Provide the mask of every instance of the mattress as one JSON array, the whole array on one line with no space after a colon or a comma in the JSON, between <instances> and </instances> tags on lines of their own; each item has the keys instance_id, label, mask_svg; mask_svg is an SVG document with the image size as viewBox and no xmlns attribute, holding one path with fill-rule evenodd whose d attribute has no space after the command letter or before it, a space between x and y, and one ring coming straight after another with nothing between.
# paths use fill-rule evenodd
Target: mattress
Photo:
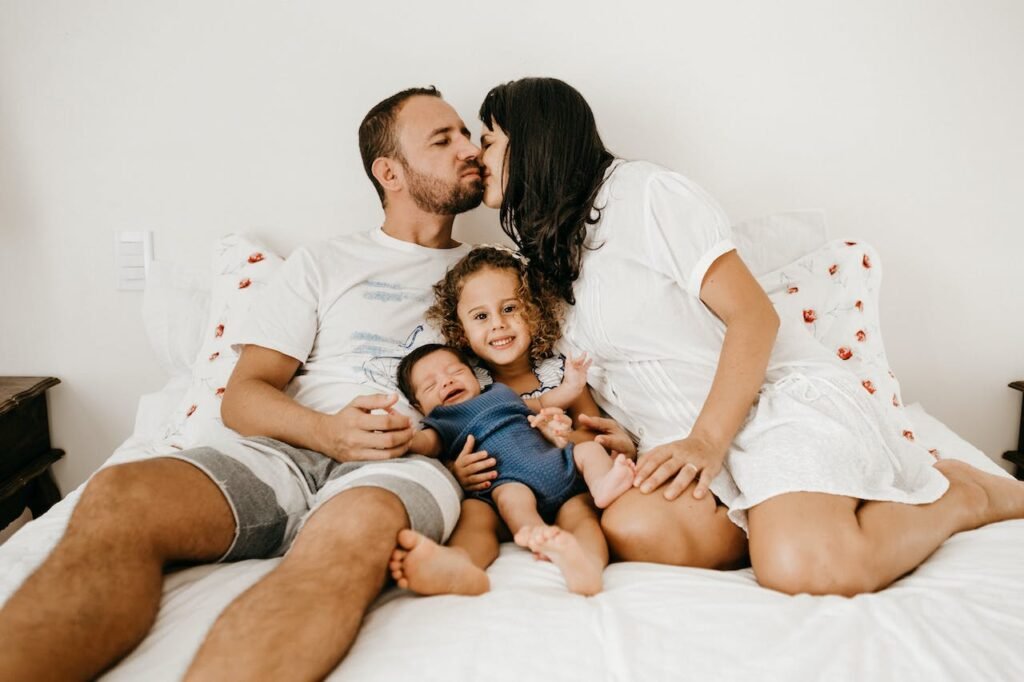
<instances>
[{"instance_id":1,"label":"mattress","mask_svg":"<svg viewBox=\"0 0 1024 682\"><path fill-rule=\"evenodd\" d=\"M606 569L604 592L589 598L568 594L556 568L507 543L489 571L493 590L480 597L419 597L391 587L375 602L349 655L327 678L334 681L455 680L820 680L1024 680L1024 581L1024 521L1009 521L954 536L918 569L880 593L848 597L787 596L758 586L751 570L718 571L635 563L613 564ZM104 676L104 680L179 680L221 609L276 565L277 560L250 560L227 565L193 567L167 575L161 609L153 630L137 649ZM57 543L80 491L76 490L42 517L27 524L0 548L0 601L4 601ZM178 387L143 398L135 434L114 453L110 463L152 455L161 449L146 434L173 401ZM1001 473L995 464L916 404L908 410L918 433L940 444L943 453Z\"/></svg>"}]
</instances>

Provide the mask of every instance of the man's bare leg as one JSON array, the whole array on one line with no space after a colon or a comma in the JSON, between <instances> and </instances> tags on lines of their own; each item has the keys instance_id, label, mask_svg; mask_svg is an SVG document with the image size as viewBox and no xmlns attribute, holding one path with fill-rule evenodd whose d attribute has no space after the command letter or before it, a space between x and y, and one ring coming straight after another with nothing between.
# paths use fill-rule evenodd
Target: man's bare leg
<instances>
[{"instance_id":1,"label":"man's bare leg","mask_svg":"<svg viewBox=\"0 0 1024 682\"><path fill-rule=\"evenodd\" d=\"M164 564L170 560L212 561L224 554L233 539L235 524L232 513L220 490L204 473L186 462L172 459L157 459L110 467L97 473L84 490L63 537L43 564L6 603L0 614L0 680L60 680L93 678L132 650L150 630L161 602Z\"/></svg>"},{"instance_id":2,"label":"man's bare leg","mask_svg":"<svg viewBox=\"0 0 1024 682\"><path fill-rule=\"evenodd\" d=\"M695 481L676 500L666 500L662 494L663 488L646 494L634 489L626 492L606 509L601 519L601 524L613 556L620 561L640 561L682 566L721 569L735 568L745 564L747 557L747 539L743 531L728 519L726 507L717 506L712 494L699 500L693 497Z\"/></svg>"},{"instance_id":3,"label":"man's bare leg","mask_svg":"<svg viewBox=\"0 0 1024 682\"><path fill-rule=\"evenodd\" d=\"M325 503L307 520L281 564L232 603L217 620L200 649L188 673L188 680L297 679L320 679L327 676L348 651L357 634L365 612L384 585L388 561L398 532L410 524L400 499L389 491L370 486L346 490Z\"/></svg>"},{"instance_id":4,"label":"man's bare leg","mask_svg":"<svg viewBox=\"0 0 1024 682\"><path fill-rule=\"evenodd\" d=\"M863 502L850 498L814 493L793 493L772 498L750 510L751 556L755 574L762 585L787 593L838 594L849 596L881 589L917 567L954 533L1001 520L1024 517L1024 483L982 472L962 462L946 460L935 465L950 481L950 488L942 498L930 504L912 505L889 502Z\"/></svg>"},{"instance_id":5,"label":"man's bare leg","mask_svg":"<svg viewBox=\"0 0 1024 682\"><path fill-rule=\"evenodd\" d=\"M398 544L392 553L388 568L399 587L424 595L448 594L477 595L489 591L489 580L485 571L498 555L499 547L498 530L502 524L496 512L485 502L475 499L467 499L462 502L460 518L447 546L440 545L411 529L402 530L398 536Z\"/></svg>"}]
</instances>

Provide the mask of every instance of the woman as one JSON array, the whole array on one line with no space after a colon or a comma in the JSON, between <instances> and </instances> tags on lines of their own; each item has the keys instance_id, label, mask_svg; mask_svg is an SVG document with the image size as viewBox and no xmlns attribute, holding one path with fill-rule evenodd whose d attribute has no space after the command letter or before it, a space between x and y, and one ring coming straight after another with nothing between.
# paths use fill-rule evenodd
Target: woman
<instances>
[{"instance_id":1,"label":"woman","mask_svg":"<svg viewBox=\"0 0 1024 682\"><path fill-rule=\"evenodd\" d=\"M486 205L500 209L502 227L529 259L531 274L569 303L563 341L568 352L588 351L595 360L590 379L601 406L639 437L641 451L634 489L607 509L601 524L618 558L721 568L742 560L747 530L751 563L760 584L785 592L850 595L880 589L916 567L953 533L999 520L1024 516L1024 484L989 475L957 461L935 462L926 451L899 437L850 372L835 365L830 354L802 329L781 324L773 306L735 251L724 214L701 189L680 175L648 163L617 160L603 146L589 106L578 92L559 80L529 78L500 85L489 92L480 110Z\"/></svg>"}]
</instances>

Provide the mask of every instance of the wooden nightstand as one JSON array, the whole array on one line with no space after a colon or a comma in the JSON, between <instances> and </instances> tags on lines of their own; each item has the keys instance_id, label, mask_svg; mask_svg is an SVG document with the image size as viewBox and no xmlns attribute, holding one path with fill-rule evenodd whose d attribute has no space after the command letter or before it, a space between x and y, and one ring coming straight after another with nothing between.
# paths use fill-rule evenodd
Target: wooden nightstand
<instances>
[{"instance_id":1,"label":"wooden nightstand","mask_svg":"<svg viewBox=\"0 0 1024 682\"><path fill-rule=\"evenodd\" d=\"M27 377L0 377L0 529L4 528L28 507L36 519L61 498L61 494L51 474L50 465L64 455L64 451L51 448L46 397L46 390L60 382L55 378Z\"/></svg>"},{"instance_id":2,"label":"wooden nightstand","mask_svg":"<svg viewBox=\"0 0 1024 682\"><path fill-rule=\"evenodd\" d=\"M1005 452L1003 458L1015 464L1014 476L1019 480L1024 480L1024 406L1022 406L1021 419L1019 429L1017 450ZM1009 387L1015 389L1024 393L1024 381L1017 381L1009 384Z\"/></svg>"}]
</instances>

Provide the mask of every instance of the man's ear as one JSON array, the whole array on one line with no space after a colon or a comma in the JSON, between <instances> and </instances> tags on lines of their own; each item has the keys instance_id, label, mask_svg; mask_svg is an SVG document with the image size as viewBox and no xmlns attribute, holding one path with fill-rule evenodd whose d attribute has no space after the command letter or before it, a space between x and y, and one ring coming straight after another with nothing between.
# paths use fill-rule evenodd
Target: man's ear
<instances>
[{"instance_id":1,"label":"man's ear","mask_svg":"<svg viewBox=\"0 0 1024 682\"><path fill-rule=\"evenodd\" d=\"M388 157L377 157L371 166L371 171L377 181L386 191L394 192L402 190L404 182L401 165L393 159Z\"/></svg>"}]
</instances>

